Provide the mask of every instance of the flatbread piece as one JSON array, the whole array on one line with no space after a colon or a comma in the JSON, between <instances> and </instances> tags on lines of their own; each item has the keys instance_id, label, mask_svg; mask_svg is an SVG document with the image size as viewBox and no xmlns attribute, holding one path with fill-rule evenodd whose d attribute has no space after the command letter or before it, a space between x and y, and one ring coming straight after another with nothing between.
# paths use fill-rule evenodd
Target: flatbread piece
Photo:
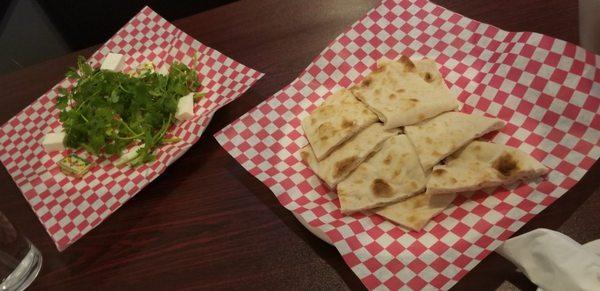
<instances>
[{"instance_id":1,"label":"flatbread piece","mask_svg":"<svg viewBox=\"0 0 600 291\"><path fill-rule=\"evenodd\" d=\"M358 85L352 88L354 95L368 106L388 128L392 128L414 124L435 116L443 112L454 110L459 107L455 97L449 90L432 60L423 60L424 64L414 63L407 57L402 56L399 61L391 61L381 62L378 67Z\"/></svg>"},{"instance_id":2,"label":"flatbread piece","mask_svg":"<svg viewBox=\"0 0 600 291\"><path fill-rule=\"evenodd\" d=\"M455 193L432 195L426 192L396 203L383 207L375 212L378 214L397 224L416 231L420 231L428 222L440 213L452 203L456 196Z\"/></svg>"},{"instance_id":3,"label":"flatbread piece","mask_svg":"<svg viewBox=\"0 0 600 291\"><path fill-rule=\"evenodd\" d=\"M374 208L405 199L423 191L426 182L426 178L411 143L405 135L397 135L386 140L381 149L370 158L361 164L344 180L337 185L337 190L341 206L341 212L349 213Z\"/></svg>"},{"instance_id":4,"label":"flatbread piece","mask_svg":"<svg viewBox=\"0 0 600 291\"><path fill-rule=\"evenodd\" d=\"M496 144L488 142L474 141L467 146L461 151L456 153L449 158L445 165L438 165L433 168L429 181L427 183L427 191L433 194L461 192L477 190L483 188L509 184L519 180L528 179L543 175L548 172L548 168L527 154L517 149L504 145Z\"/></svg>"},{"instance_id":5,"label":"flatbread piece","mask_svg":"<svg viewBox=\"0 0 600 291\"><path fill-rule=\"evenodd\" d=\"M321 161L317 160L309 144L301 150L301 159L324 181L325 181L330 188L334 189L337 184L346 177L373 152L377 151L385 140L397 134L399 130L385 130L382 123L374 123L363 130L342 145Z\"/></svg>"},{"instance_id":6,"label":"flatbread piece","mask_svg":"<svg viewBox=\"0 0 600 291\"><path fill-rule=\"evenodd\" d=\"M405 133L411 141L415 148L422 166L426 171L432 168L436 164L449 155L463 147L471 141L492 131L501 129L505 124L503 120L476 115L471 115L459 112L447 112L438 116L415 125L405 126Z\"/></svg>"},{"instance_id":7,"label":"flatbread piece","mask_svg":"<svg viewBox=\"0 0 600 291\"><path fill-rule=\"evenodd\" d=\"M321 160L327 156L338 146L347 140L355 134L369 125L377 122L377 116L367 108L364 104L357 100L349 90L345 89L341 89L327 98L322 105L317 108L307 117L301 122L306 136L314 152L317 159Z\"/></svg>"}]
</instances>

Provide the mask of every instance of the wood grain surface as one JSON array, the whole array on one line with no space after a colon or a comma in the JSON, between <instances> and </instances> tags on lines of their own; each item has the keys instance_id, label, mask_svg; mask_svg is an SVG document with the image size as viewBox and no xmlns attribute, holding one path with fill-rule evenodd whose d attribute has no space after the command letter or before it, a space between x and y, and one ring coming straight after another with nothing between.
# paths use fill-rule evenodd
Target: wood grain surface
<instances>
[{"instance_id":1,"label":"wood grain surface","mask_svg":"<svg viewBox=\"0 0 600 291\"><path fill-rule=\"evenodd\" d=\"M64 252L59 253L5 169L0 170L0 209L43 252L44 262L41 274L31 286L31 290L138 289L299 289L303 290L358 289L364 288L333 247L313 236L280 204L268 189L249 174L218 145L212 135L293 80L323 48L348 26L377 4L375 0L249 0L238 2L173 22L177 26L202 42L249 66L264 72L266 76L244 95L218 112L199 142L165 172L104 222ZM514 0L500 1L478 0L439 0L434 2L472 18L512 31L536 31L577 43L577 0ZM600 163L596 164L574 188L525 226L520 232L542 227L558 229L582 243L600 236L600 226L597 222L600 205L599 181ZM4 123L61 79L67 67L74 65L77 54L90 55L94 47L0 77L0 122ZM524 276L516 272L511 264L496 254L491 254L453 288L457 290L491 290L510 286L526 290L535 288Z\"/></svg>"}]
</instances>

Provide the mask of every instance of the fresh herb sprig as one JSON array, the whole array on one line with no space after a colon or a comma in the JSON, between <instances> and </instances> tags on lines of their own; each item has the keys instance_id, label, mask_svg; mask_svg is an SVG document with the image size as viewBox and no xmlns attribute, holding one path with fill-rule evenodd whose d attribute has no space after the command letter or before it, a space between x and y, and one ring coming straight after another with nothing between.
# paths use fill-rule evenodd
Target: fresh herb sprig
<instances>
[{"instance_id":1,"label":"fresh herb sprig","mask_svg":"<svg viewBox=\"0 0 600 291\"><path fill-rule=\"evenodd\" d=\"M151 68L142 69L134 74L108 71L92 68L83 57L79 57L76 68L72 68L66 73L67 78L74 80L77 84L70 90L60 87L57 108L61 110L60 118L66 133L65 146L76 149L83 149L97 156L120 156L124 150L136 143L142 143L143 147L139 148L135 157L128 163L135 167L155 159L154 150L162 143L168 130L175 121L175 115L179 98L191 92L197 92L200 86L196 71L181 63L172 63L167 76L158 74Z\"/></svg>"}]
</instances>

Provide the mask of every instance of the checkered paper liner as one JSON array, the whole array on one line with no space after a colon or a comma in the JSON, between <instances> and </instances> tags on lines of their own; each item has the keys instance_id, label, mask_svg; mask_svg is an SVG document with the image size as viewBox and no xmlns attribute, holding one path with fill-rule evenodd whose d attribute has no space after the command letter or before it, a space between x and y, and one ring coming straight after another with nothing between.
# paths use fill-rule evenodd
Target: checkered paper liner
<instances>
[{"instance_id":1,"label":"checkered paper liner","mask_svg":"<svg viewBox=\"0 0 600 291\"><path fill-rule=\"evenodd\" d=\"M600 156L600 57L567 42L531 32L508 32L470 19L424 0L410 1L390 1L383 2L339 36L290 84L215 135L220 144L247 170L270 188L282 205L307 221L311 227L323 231L339 251L348 265L369 289L448 289L513 233L578 182ZM311 112L336 88L353 86L374 68L377 60L383 58L397 59L402 54L416 58L427 57L436 60L447 83L462 104L462 112L495 116L508 122L507 126L492 138L493 142L516 147L538 159L553 170L545 178L524 184L498 188L490 192L479 191L467 196L459 195L452 205L419 232L408 232L376 215L358 214L347 216L340 214L338 198L301 162L298 151L308 143L301 128L301 120Z\"/></svg>"},{"instance_id":2,"label":"checkered paper liner","mask_svg":"<svg viewBox=\"0 0 600 291\"><path fill-rule=\"evenodd\" d=\"M137 67L143 61L151 61L159 68L178 61L189 66L195 64L206 96L195 104L196 116L191 120L177 124L171 133L182 138L181 142L164 146L157 151L157 161L133 169L129 167L119 168L107 161L102 162L81 179L65 176L55 164L63 155L59 153L46 154L40 142L45 134L60 126L58 119L59 111L54 107L58 87L71 87L73 83L65 79L2 126L0 130L0 159L54 241L59 250L63 250L91 230L158 176L172 163L187 151L200 137L216 110L240 96L255 82L264 75L247 67L204 45L177 28L147 7L142 10L91 56L89 62L97 68L108 52L126 54L126 70ZM192 61L196 56L197 64Z\"/></svg>"}]
</instances>

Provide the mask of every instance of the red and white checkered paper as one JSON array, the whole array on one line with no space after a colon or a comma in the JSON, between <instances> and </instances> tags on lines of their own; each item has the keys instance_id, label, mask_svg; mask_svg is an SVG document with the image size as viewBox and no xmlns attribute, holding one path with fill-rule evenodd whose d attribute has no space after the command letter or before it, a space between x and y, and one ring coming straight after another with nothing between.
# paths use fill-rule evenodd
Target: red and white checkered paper
<instances>
[{"instance_id":1,"label":"red and white checkered paper","mask_svg":"<svg viewBox=\"0 0 600 291\"><path fill-rule=\"evenodd\" d=\"M284 207L299 215L313 227L325 233L337 248L348 265L369 289L448 289L519 228L572 187L600 156L600 57L567 42L531 32L508 32L470 19L424 0L410 1L389 0L376 7L331 43L296 80L215 135L220 144L251 173L271 189ZM359 214L348 216L340 214L338 198L301 162L298 152L307 142L301 128L301 120L313 110L336 88L353 86L374 68L377 60L383 58L397 59L402 54L415 58L426 57L436 60L448 85L462 103L462 111L495 116L508 122L507 126L493 138L494 142L519 148L553 169L546 178L525 184L499 188L489 193L478 191L469 198L460 195L452 205L419 232L408 232L376 215Z\"/></svg>"},{"instance_id":2,"label":"red and white checkered paper","mask_svg":"<svg viewBox=\"0 0 600 291\"><path fill-rule=\"evenodd\" d=\"M182 138L181 142L164 146L157 151L157 161L133 169L129 167L118 168L108 161L102 162L82 179L65 176L55 164L63 155L59 153L47 154L40 143L44 135L61 124L58 120L59 112L55 107L57 88L73 86L72 82L64 80L3 125L0 131L0 159L54 241L59 250L63 250L96 226L159 175L172 163L189 149L200 137L216 111L241 95L264 74L247 67L204 45L180 30L147 7L142 10L99 49L88 61L96 68L108 53L112 52L127 55L126 70L137 67L141 62L151 61L159 67L166 66L176 61L191 65L195 55L198 59L196 67L206 96L195 104L196 116L191 120L179 124L170 132Z\"/></svg>"}]
</instances>

